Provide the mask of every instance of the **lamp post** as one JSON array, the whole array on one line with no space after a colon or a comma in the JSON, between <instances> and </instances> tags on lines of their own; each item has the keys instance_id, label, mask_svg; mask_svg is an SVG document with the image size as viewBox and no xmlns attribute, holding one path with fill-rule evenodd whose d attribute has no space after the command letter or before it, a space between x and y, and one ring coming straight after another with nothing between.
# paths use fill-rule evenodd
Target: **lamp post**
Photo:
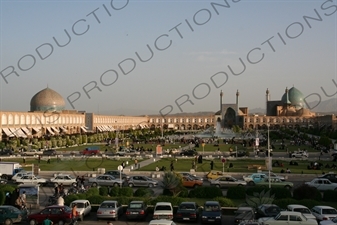
<instances>
[{"instance_id":1,"label":"lamp post","mask_svg":"<svg viewBox=\"0 0 337 225\"><path fill-rule=\"evenodd\" d=\"M269 131L269 126L271 125L267 124L267 141L268 157L268 177L269 189L271 188L270 173L271 162L270 159L271 161L270 156L270 149L269 145L270 146Z\"/></svg>"}]
</instances>

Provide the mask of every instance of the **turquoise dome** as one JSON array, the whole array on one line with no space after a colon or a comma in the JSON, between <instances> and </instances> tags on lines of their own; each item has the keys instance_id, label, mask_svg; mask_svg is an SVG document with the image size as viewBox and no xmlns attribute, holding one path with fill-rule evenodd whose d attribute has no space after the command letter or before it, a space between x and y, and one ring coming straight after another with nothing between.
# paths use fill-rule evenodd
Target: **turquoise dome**
<instances>
[{"instance_id":1,"label":"turquoise dome","mask_svg":"<svg viewBox=\"0 0 337 225\"><path fill-rule=\"evenodd\" d=\"M65 102L63 98L60 94L53 90L48 87L35 94L32 98L30 104L30 111L60 111L64 110L65 106Z\"/></svg>"},{"instance_id":2,"label":"turquoise dome","mask_svg":"<svg viewBox=\"0 0 337 225\"><path fill-rule=\"evenodd\" d=\"M287 93L284 93L281 99L282 102L286 104L291 104L291 105L296 107L296 109L300 109L303 108L304 104L304 100L303 102L304 96L301 91L294 87L293 87L288 90L288 99L287 97Z\"/></svg>"}]
</instances>

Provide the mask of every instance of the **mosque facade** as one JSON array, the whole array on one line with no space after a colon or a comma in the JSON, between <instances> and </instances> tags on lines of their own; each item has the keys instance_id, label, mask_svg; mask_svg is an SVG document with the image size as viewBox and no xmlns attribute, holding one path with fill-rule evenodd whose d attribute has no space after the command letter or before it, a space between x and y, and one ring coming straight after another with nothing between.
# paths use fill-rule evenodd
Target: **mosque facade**
<instances>
[{"instance_id":1,"label":"mosque facade","mask_svg":"<svg viewBox=\"0 0 337 225\"><path fill-rule=\"evenodd\" d=\"M65 110L65 102L62 96L55 91L47 87L33 96L30 102L30 111L26 112L0 111L0 141L5 138L25 138L49 136L68 134L68 135L77 134L112 132L119 130L153 128L157 128L181 130L202 130L220 124L223 129L238 126L244 129L267 129L267 125L272 129L286 126L289 127L332 126L333 130L337 128L337 118L335 115L323 116L318 116L306 108L303 99L303 95L299 90L294 87L286 89L280 100L270 100L270 92L267 88L266 95L266 111L264 115L254 115L249 113L248 107L241 107L239 103L239 91L236 92L236 103L223 103L224 92L220 91L220 110L215 113L211 113L200 115L196 114L182 115L168 115L164 117L159 115L145 116L126 116L100 115L83 111L69 110Z\"/></svg>"}]
</instances>

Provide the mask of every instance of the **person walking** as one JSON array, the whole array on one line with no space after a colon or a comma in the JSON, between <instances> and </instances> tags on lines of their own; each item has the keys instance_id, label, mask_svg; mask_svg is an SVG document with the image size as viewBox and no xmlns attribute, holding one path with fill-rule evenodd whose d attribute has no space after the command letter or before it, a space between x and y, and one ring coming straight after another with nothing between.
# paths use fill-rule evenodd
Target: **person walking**
<instances>
[{"instance_id":1,"label":"person walking","mask_svg":"<svg viewBox=\"0 0 337 225\"><path fill-rule=\"evenodd\" d=\"M135 168L137 168L138 162L138 160L136 159L134 160Z\"/></svg>"},{"instance_id":2,"label":"person walking","mask_svg":"<svg viewBox=\"0 0 337 225\"><path fill-rule=\"evenodd\" d=\"M171 161L170 168L171 171L174 171L174 168L173 161Z\"/></svg>"},{"instance_id":3,"label":"person walking","mask_svg":"<svg viewBox=\"0 0 337 225\"><path fill-rule=\"evenodd\" d=\"M53 223L49 218L49 217L48 215L44 221L43 221L42 225L53 225Z\"/></svg>"},{"instance_id":4,"label":"person walking","mask_svg":"<svg viewBox=\"0 0 337 225\"><path fill-rule=\"evenodd\" d=\"M77 219L78 214L77 209L77 205L78 204L74 203L72 209L72 220L71 224L75 224L78 218Z\"/></svg>"},{"instance_id":5,"label":"person walking","mask_svg":"<svg viewBox=\"0 0 337 225\"><path fill-rule=\"evenodd\" d=\"M213 159L210 164L210 169L213 170L214 164Z\"/></svg>"}]
</instances>

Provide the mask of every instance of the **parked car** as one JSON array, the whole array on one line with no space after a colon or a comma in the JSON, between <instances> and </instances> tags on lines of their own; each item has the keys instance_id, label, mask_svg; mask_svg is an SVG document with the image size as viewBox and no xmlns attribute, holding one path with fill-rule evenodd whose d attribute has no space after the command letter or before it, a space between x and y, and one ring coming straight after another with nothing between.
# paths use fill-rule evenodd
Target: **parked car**
<instances>
[{"instance_id":1,"label":"parked car","mask_svg":"<svg viewBox=\"0 0 337 225\"><path fill-rule=\"evenodd\" d=\"M153 217L154 220L158 220L162 219L171 220L173 219L173 208L171 203L169 202L157 202L154 208Z\"/></svg>"},{"instance_id":2,"label":"parked car","mask_svg":"<svg viewBox=\"0 0 337 225\"><path fill-rule=\"evenodd\" d=\"M0 222L1 224L10 225L14 223L20 223L23 219L27 217L27 214L23 211L21 211L15 207L10 205L1 205L0 208Z\"/></svg>"},{"instance_id":3,"label":"parked car","mask_svg":"<svg viewBox=\"0 0 337 225\"><path fill-rule=\"evenodd\" d=\"M302 157L308 158L309 156L309 154L305 151L296 151L290 155L294 158L304 158Z\"/></svg>"},{"instance_id":4,"label":"parked car","mask_svg":"<svg viewBox=\"0 0 337 225\"><path fill-rule=\"evenodd\" d=\"M329 180L333 183L337 183L337 174L333 173L329 173L325 174L319 177L320 178L324 178Z\"/></svg>"},{"instance_id":5,"label":"parked car","mask_svg":"<svg viewBox=\"0 0 337 225\"><path fill-rule=\"evenodd\" d=\"M76 178L75 178L68 174L59 174L54 177L50 179L50 182L58 185L63 184L65 186L75 186L77 182L76 183Z\"/></svg>"},{"instance_id":6,"label":"parked car","mask_svg":"<svg viewBox=\"0 0 337 225\"><path fill-rule=\"evenodd\" d=\"M331 220L324 220L319 222L319 225L337 225L337 217L336 217Z\"/></svg>"},{"instance_id":7,"label":"parked car","mask_svg":"<svg viewBox=\"0 0 337 225\"><path fill-rule=\"evenodd\" d=\"M266 217L274 217L276 216L282 211L280 207L274 204L263 204L257 207L257 215L256 213L257 218Z\"/></svg>"},{"instance_id":8,"label":"parked car","mask_svg":"<svg viewBox=\"0 0 337 225\"><path fill-rule=\"evenodd\" d=\"M3 185L8 183L8 180L6 179L0 178L0 184L4 184Z\"/></svg>"},{"instance_id":9,"label":"parked car","mask_svg":"<svg viewBox=\"0 0 337 225\"><path fill-rule=\"evenodd\" d=\"M201 214L201 220L202 224L206 224L213 223L221 224L222 218L222 214L221 207L218 201L206 201L204 204L202 213Z\"/></svg>"},{"instance_id":10,"label":"parked car","mask_svg":"<svg viewBox=\"0 0 337 225\"><path fill-rule=\"evenodd\" d=\"M331 190L336 190L337 192L337 183L333 183L329 180L325 178L314 178L313 180L309 182L305 182L305 184L316 188L320 191Z\"/></svg>"},{"instance_id":11,"label":"parked car","mask_svg":"<svg viewBox=\"0 0 337 225\"><path fill-rule=\"evenodd\" d=\"M292 205L288 205L287 208L288 211L299 212L303 214L306 218L311 219L315 219L316 221L316 218L312 213L306 206L295 204L290 204Z\"/></svg>"},{"instance_id":12,"label":"parked car","mask_svg":"<svg viewBox=\"0 0 337 225\"><path fill-rule=\"evenodd\" d=\"M123 184L123 181L114 177L115 176L107 175L100 175L97 177L91 178L90 177L88 181L93 187L100 186L113 186L118 187Z\"/></svg>"},{"instance_id":13,"label":"parked car","mask_svg":"<svg viewBox=\"0 0 337 225\"><path fill-rule=\"evenodd\" d=\"M82 155L87 155L91 156L92 155L96 155L100 154L100 152L99 147L95 146L91 146L93 147L89 147L85 148L82 152Z\"/></svg>"},{"instance_id":14,"label":"parked car","mask_svg":"<svg viewBox=\"0 0 337 225\"><path fill-rule=\"evenodd\" d=\"M149 223L149 225L176 225L173 221L169 220L151 220Z\"/></svg>"},{"instance_id":15,"label":"parked car","mask_svg":"<svg viewBox=\"0 0 337 225\"><path fill-rule=\"evenodd\" d=\"M9 156L15 154L13 153L15 152L10 149L2 149L4 150L0 150L0 155L5 155Z\"/></svg>"},{"instance_id":16,"label":"parked car","mask_svg":"<svg viewBox=\"0 0 337 225\"><path fill-rule=\"evenodd\" d=\"M242 157L247 156L247 153L244 151L237 151L239 152L234 151L232 152L231 153L230 151L229 156L234 157Z\"/></svg>"},{"instance_id":17,"label":"parked car","mask_svg":"<svg viewBox=\"0 0 337 225\"><path fill-rule=\"evenodd\" d=\"M123 212L122 205L117 201L110 200L106 200L101 203L97 211L96 216L97 220L102 219L113 219L116 221L118 221L119 217L122 216Z\"/></svg>"},{"instance_id":18,"label":"parked car","mask_svg":"<svg viewBox=\"0 0 337 225\"><path fill-rule=\"evenodd\" d=\"M185 150L180 152L180 155L183 156L194 156L198 155L198 152L196 150L190 149L189 150Z\"/></svg>"},{"instance_id":19,"label":"parked car","mask_svg":"<svg viewBox=\"0 0 337 225\"><path fill-rule=\"evenodd\" d=\"M72 208L76 203L77 210L79 217L80 220L83 221L85 216L89 215L91 211L92 208L90 202L87 200L82 200L78 199L70 203L70 208Z\"/></svg>"},{"instance_id":20,"label":"parked car","mask_svg":"<svg viewBox=\"0 0 337 225\"><path fill-rule=\"evenodd\" d=\"M337 217L337 210L335 208L328 206L314 206L311 210L312 214L315 216L317 221L327 220L331 220Z\"/></svg>"},{"instance_id":21,"label":"parked car","mask_svg":"<svg viewBox=\"0 0 337 225\"><path fill-rule=\"evenodd\" d=\"M236 186L245 186L247 185L246 181L241 180L237 180L237 179L231 176L227 175L228 176L223 176L218 178L214 180L211 180L210 183L211 186L215 186L221 188L226 188Z\"/></svg>"},{"instance_id":22,"label":"parked car","mask_svg":"<svg viewBox=\"0 0 337 225\"><path fill-rule=\"evenodd\" d=\"M234 224L239 224L243 221L253 221L255 218L255 213L256 215L254 208L250 207L239 207L235 212L234 220Z\"/></svg>"},{"instance_id":23,"label":"parked car","mask_svg":"<svg viewBox=\"0 0 337 225\"><path fill-rule=\"evenodd\" d=\"M150 187L148 188L156 187L158 185L158 181L155 180L146 176L131 176L128 181L128 186L131 187Z\"/></svg>"},{"instance_id":24,"label":"parked car","mask_svg":"<svg viewBox=\"0 0 337 225\"><path fill-rule=\"evenodd\" d=\"M221 171L217 171L213 170L209 172L206 176L207 179L209 180L218 179L216 178L226 175Z\"/></svg>"},{"instance_id":25,"label":"parked car","mask_svg":"<svg viewBox=\"0 0 337 225\"><path fill-rule=\"evenodd\" d=\"M190 188L194 188L199 187L203 185L203 181L201 180L200 180L193 178L185 176L183 177L182 178L182 185L185 187Z\"/></svg>"},{"instance_id":26,"label":"parked car","mask_svg":"<svg viewBox=\"0 0 337 225\"><path fill-rule=\"evenodd\" d=\"M131 201L128 206L128 207L126 211L126 218L129 220L133 219L140 220L146 220L146 219L148 215L148 208L147 204L143 201Z\"/></svg>"},{"instance_id":27,"label":"parked car","mask_svg":"<svg viewBox=\"0 0 337 225\"><path fill-rule=\"evenodd\" d=\"M16 183L19 184L35 184L46 185L48 181L46 180L48 179L41 178L32 174L27 174L29 175L24 175L21 177L16 179Z\"/></svg>"},{"instance_id":28,"label":"parked car","mask_svg":"<svg viewBox=\"0 0 337 225\"><path fill-rule=\"evenodd\" d=\"M111 175L115 177L116 178L120 178L121 175L123 181L127 181L129 178L129 176L122 172L118 170L109 170L111 171L107 171L103 174L106 175Z\"/></svg>"},{"instance_id":29,"label":"parked car","mask_svg":"<svg viewBox=\"0 0 337 225\"><path fill-rule=\"evenodd\" d=\"M28 217L29 225L33 225L42 224L42 223L47 217L55 224L63 224L71 222L72 216L72 210L70 207L63 205L53 205L47 207L39 212L28 215Z\"/></svg>"},{"instance_id":30,"label":"parked car","mask_svg":"<svg viewBox=\"0 0 337 225\"><path fill-rule=\"evenodd\" d=\"M197 203L195 202L182 202L179 206L175 215L175 220L178 221L193 221L197 222L199 217L199 207Z\"/></svg>"},{"instance_id":31,"label":"parked car","mask_svg":"<svg viewBox=\"0 0 337 225\"><path fill-rule=\"evenodd\" d=\"M199 177L188 172L180 172L179 174L184 177L184 176L192 178L199 180L203 180L203 178L201 177Z\"/></svg>"},{"instance_id":32,"label":"parked car","mask_svg":"<svg viewBox=\"0 0 337 225\"><path fill-rule=\"evenodd\" d=\"M48 150L43 151L42 155L47 156L53 156L57 155L57 154L56 150L52 149L48 149Z\"/></svg>"},{"instance_id":33,"label":"parked car","mask_svg":"<svg viewBox=\"0 0 337 225\"><path fill-rule=\"evenodd\" d=\"M283 187L287 189L292 189L294 185L292 182L287 181L283 181L278 178L270 178L270 186L273 187ZM257 183L255 184L258 186L270 187L269 186L269 179L268 178L264 179L264 180Z\"/></svg>"},{"instance_id":34,"label":"parked car","mask_svg":"<svg viewBox=\"0 0 337 225\"><path fill-rule=\"evenodd\" d=\"M283 211L276 216L274 217L268 217L260 218L258 221L266 225L286 225L284 224L291 225L317 225L317 221L313 219L307 219L303 214L299 212Z\"/></svg>"},{"instance_id":35,"label":"parked car","mask_svg":"<svg viewBox=\"0 0 337 225\"><path fill-rule=\"evenodd\" d=\"M264 181L268 176L266 174L262 173L253 173L253 174L245 176L243 176L244 181L246 181L248 185L252 186L256 184L257 183Z\"/></svg>"}]
</instances>

